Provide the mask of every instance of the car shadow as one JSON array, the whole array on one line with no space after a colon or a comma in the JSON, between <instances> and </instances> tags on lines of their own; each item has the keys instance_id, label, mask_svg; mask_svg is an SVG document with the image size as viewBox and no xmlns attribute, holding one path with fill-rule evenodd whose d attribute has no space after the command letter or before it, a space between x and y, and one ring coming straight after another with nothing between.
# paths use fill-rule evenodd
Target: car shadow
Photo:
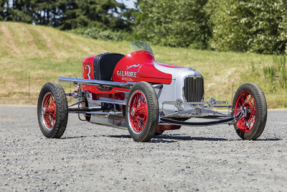
<instances>
[{"instance_id":1,"label":"car shadow","mask_svg":"<svg viewBox=\"0 0 287 192\"><path fill-rule=\"evenodd\" d=\"M263 139L256 139L256 141L279 141L283 139L280 138L267 138Z\"/></svg>"},{"instance_id":2,"label":"car shadow","mask_svg":"<svg viewBox=\"0 0 287 192\"><path fill-rule=\"evenodd\" d=\"M178 142L176 141L170 140L166 140L160 139L162 140L154 139L158 137L157 136L153 137L153 139L149 142L154 143L169 143ZM108 135L105 137L120 138L131 138L131 136L129 135Z\"/></svg>"},{"instance_id":3,"label":"car shadow","mask_svg":"<svg viewBox=\"0 0 287 192\"><path fill-rule=\"evenodd\" d=\"M161 136L156 136L153 138L161 140L162 139L174 140L181 141L193 141L191 140L198 141L228 141L228 139L221 138L217 138L201 137L193 137L189 136L173 135L159 135Z\"/></svg>"},{"instance_id":4,"label":"car shadow","mask_svg":"<svg viewBox=\"0 0 287 192\"><path fill-rule=\"evenodd\" d=\"M197 137L186 136L176 135L161 135L157 136L154 136L150 142L155 143L168 143L180 141L188 141L192 140L205 141L228 141L228 139L219 138L215 138ZM107 137L120 138L131 138L130 135L107 135Z\"/></svg>"},{"instance_id":5,"label":"car shadow","mask_svg":"<svg viewBox=\"0 0 287 192\"><path fill-rule=\"evenodd\" d=\"M179 141L240 141L243 139L230 139L220 138L202 137L196 137L177 135L160 135L158 136L154 136L150 142L153 143L171 143ZM129 135L92 135L92 137L102 137L121 138L129 138L130 140L131 136ZM283 139L277 138L265 138L263 139L258 139L253 142L266 141L279 141ZM81 136L65 137L60 138L62 139L71 139L82 138L91 137L91 135L87 136Z\"/></svg>"}]
</instances>

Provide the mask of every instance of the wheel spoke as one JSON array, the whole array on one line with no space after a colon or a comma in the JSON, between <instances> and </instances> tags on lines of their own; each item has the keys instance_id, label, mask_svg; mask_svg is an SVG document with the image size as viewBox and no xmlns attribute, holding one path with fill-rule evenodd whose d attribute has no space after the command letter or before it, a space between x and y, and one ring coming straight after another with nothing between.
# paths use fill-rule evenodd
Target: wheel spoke
<instances>
[{"instance_id":1,"label":"wheel spoke","mask_svg":"<svg viewBox=\"0 0 287 192\"><path fill-rule=\"evenodd\" d=\"M252 94L248 91L244 91L240 93L235 104L236 109L243 107L249 109L246 116L242 118L237 122L237 126L239 130L245 133L247 133L252 130L253 127L255 123L256 117L256 105L255 100ZM236 115L238 113L237 111Z\"/></svg>"},{"instance_id":2,"label":"wheel spoke","mask_svg":"<svg viewBox=\"0 0 287 192\"><path fill-rule=\"evenodd\" d=\"M138 91L139 92L134 93L131 99L129 112L130 111L129 115L131 123L133 130L137 132L141 132L144 128L147 121L147 115L148 111L147 108L146 99L142 92Z\"/></svg>"},{"instance_id":3,"label":"wheel spoke","mask_svg":"<svg viewBox=\"0 0 287 192\"><path fill-rule=\"evenodd\" d=\"M43 100L42 109L44 111L42 115L43 119L44 122L47 128L52 129L54 127L56 119L56 105L54 96L50 93L48 93L44 96Z\"/></svg>"}]
</instances>

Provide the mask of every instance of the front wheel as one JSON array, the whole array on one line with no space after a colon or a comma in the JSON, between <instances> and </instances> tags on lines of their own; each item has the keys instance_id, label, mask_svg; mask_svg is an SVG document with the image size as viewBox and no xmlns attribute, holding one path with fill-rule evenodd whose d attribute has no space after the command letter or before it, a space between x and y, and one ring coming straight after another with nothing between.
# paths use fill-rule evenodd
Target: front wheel
<instances>
[{"instance_id":1,"label":"front wheel","mask_svg":"<svg viewBox=\"0 0 287 192\"><path fill-rule=\"evenodd\" d=\"M129 94L127 101L126 120L127 118L128 129L131 136L135 141L146 142L150 140L154 135L157 129L159 114L159 110L157 97L154 89L149 83L145 82L139 82L133 86Z\"/></svg>"},{"instance_id":2,"label":"front wheel","mask_svg":"<svg viewBox=\"0 0 287 192\"><path fill-rule=\"evenodd\" d=\"M255 140L261 135L264 130L266 124L267 118L267 106L265 97L263 91L255 84L247 83L240 86L235 95L233 101L234 114L235 116L239 113L240 109L244 110L245 114L242 118L238 120L234 126L236 132L242 139L247 140Z\"/></svg>"},{"instance_id":3,"label":"front wheel","mask_svg":"<svg viewBox=\"0 0 287 192\"><path fill-rule=\"evenodd\" d=\"M43 86L43 87L39 95L38 101L37 112L39 125L42 132L45 137L50 138L59 138L64 134L66 127L68 119L68 108L67 99L64 91L60 84L56 83L48 83Z\"/></svg>"}]
</instances>

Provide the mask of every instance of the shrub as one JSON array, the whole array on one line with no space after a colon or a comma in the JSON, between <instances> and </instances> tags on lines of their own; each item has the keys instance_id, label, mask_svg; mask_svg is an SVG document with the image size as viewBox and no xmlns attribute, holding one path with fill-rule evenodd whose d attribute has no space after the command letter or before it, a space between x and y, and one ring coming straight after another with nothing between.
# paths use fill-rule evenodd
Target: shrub
<instances>
[{"instance_id":1,"label":"shrub","mask_svg":"<svg viewBox=\"0 0 287 192\"><path fill-rule=\"evenodd\" d=\"M204 6L207 2L207 0L162 0L158 1L150 0L141 0L139 4L139 12L136 14L135 19L134 38L140 40L145 40L155 44L176 47L191 47L200 49L204 49L208 47L208 42L211 34L210 29L207 24L208 16L204 10Z\"/></svg>"},{"instance_id":2,"label":"shrub","mask_svg":"<svg viewBox=\"0 0 287 192\"><path fill-rule=\"evenodd\" d=\"M71 32L76 34L91 38L96 39L106 40L109 41L124 41L122 40L132 41L133 37L131 33L130 32L120 31L104 30L96 28L76 28L78 29L71 30Z\"/></svg>"},{"instance_id":3,"label":"shrub","mask_svg":"<svg viewBox=\"0 0 287 192\"><path fill-rule=\"evenodd\" d=\"M210 0L206 7L211 15L209 23L213 28L213 37L211 41L211 47L217 50L228 51L245 51L261 53L275 53L280 52L282 53L286 51L287 35L287 20L286 16L287 8L284 0L255 0L251 1L247 0L224 0L218 1L214 0Z\"/></svg>"}]
</instances>

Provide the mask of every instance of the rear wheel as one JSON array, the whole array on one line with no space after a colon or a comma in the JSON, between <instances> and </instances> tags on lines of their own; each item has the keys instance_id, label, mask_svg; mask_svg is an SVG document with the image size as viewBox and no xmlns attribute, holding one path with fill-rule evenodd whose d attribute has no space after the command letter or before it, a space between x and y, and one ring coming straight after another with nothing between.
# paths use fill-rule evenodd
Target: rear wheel
<instances>
[{"instance_id":1,"label":"rear wheel","mask_svg":"<svg viewBox=\"0 0 287 192\"><path fill-rule=\"evenodd\" d=\"M149 83L144 82L140 82L135 84L131 90L128 97L127 104L126 116L128 124L128 129L131 136L135 141L146 142L150 140L154 135L156 131L158 123L158 117L159 113L157 96L153 88Z\"/></svg>"},{"instance_id":2,"label":"rear wheel","mask_svg":"<svg viewBox=\"0 0 287 192\"><path fill-rule=\"evenodd\" d=\"M266 100L264 94L260 88L260 87L255 84L246 83L240 86L235 95L233 101L234 112L235 116L239 113L240 109L242 109L247 113L242 118L238 120L234 126L236 132L242 139L247 140L255 140L261 135L264 130L266 124L267 116L267 107Z\"/></svg>"},{"instance_id":3,"label":"rear wheel","mask_svg":"<svg viewBox=\"0 0 287 192\"><path fill-rule=\"evenodd\" d=\"M43 87L39 95L38 101L37 112L39 125L42 132L45 137L50 138L60 138L64 133L66 128L68 117L68 106L67 101L64 90L63 89L60 84L56 83L48 83L43 86Z\"/></svg>"}]
</instances>

